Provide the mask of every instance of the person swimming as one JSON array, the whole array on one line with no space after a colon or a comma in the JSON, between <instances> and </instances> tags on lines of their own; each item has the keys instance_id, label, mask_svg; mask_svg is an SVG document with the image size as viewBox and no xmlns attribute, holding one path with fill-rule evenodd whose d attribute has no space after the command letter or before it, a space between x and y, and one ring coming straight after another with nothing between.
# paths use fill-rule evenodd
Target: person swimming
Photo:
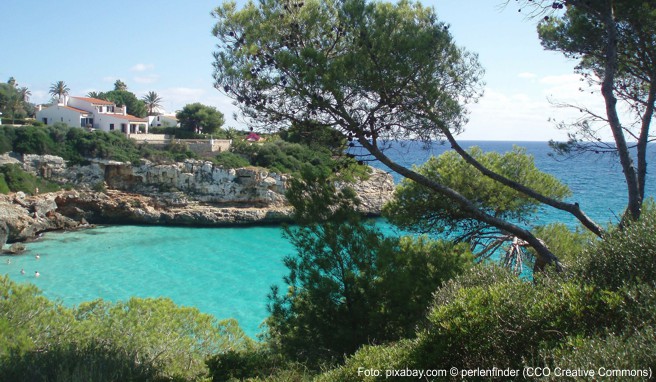
<instances>
[{"instance_id":1,"label":"person swimming","mask_svg":"<svg viewBox=\"0 0 656 382\"><path fill-rule=\"evenodd\" d=\"M22 274L20 275L25 275L25 270L23 269L21 269L20 273Z\"/></svg>"},{"instance_id":2,"label":"person swimming","mask_svg":"<svg viewBox=\"0 0 656 382\"><path fill-rule=\"evenodd\" d=\"M37 271L35 271L35 277L37 277L37 279L40 275L41 274Z\"/></svg>"},{"instance_id":3,"label":"person swimming","mask_svg":"<svg viewBox=\"0 0 656 382\"><path fill-rule=\"evenodd\" d=\"M36 260L39 260L40 259L40 255L38 254L36 254L35 257Z\"/></svg>"}]
</instances>

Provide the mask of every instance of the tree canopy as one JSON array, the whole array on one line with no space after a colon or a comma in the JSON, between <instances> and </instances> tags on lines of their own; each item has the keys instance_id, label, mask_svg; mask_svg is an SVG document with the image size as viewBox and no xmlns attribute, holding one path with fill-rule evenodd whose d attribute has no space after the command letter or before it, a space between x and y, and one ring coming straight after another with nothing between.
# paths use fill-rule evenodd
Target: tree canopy
<instances>
[{"instance_id":1,"label":"tree canopy","mask_svg":"<svg viewBox=\"0 0 656 382\"><path fill-rule=\"evenodd\" d=\"M404 229L422 233L444 233L457 242L464 241L475 247L479 245L480 255L487 257L494 253L491 249L510 239L505 232L496 229L490 225L472 218L470 214L463 214L461 210L447 199L442 198L429 188L418 183L405 179L397 189L393 200L385 206L385 215L391 222ZM487 177L480 176L477 170L452 150L437 157L433 157L416 169L418 173L430 179L436 179L461 193L489 214L505 220L516 221L528 226L532 224L541 203ZM513 151L503 154L493 152L485 153L479 148L475 147L469 150L469 154L486 167L500 174L532 188L550 197L561 200L570 195L569 189L553 176L542 172L536 168L532 157L523 149L515 147Z\"/></svg>"},{"instance_id":2,"label":"tree canopy","mask_svg":"<svg viewBox=\"0 0 656 382\"><path fill-rule=\"evenodd\" d=\"M63 103L64 97L68 95L70 91L69 87L66 85L64 81L59 81L57 82L52 84L48 93L54 97L57 97L59 103Z\"/></svg>"},{"instance_id":3,"label":"tree canopy","mask_svg":"<svg viewBox=\"0 0 656 382\"><path fill-rule=\"evenodd\" d=\"M213 11L217 21L213 32L219 41L214 63L216 87L234 99L247 119L263 128L276 129L295 123L313 123L339 130L353 143L361 146L392 170L429 188L446 198L471 217L525 240L536 250L540 259L538 266L557 260L538 238L522 227L488 213L464 195L436 179L431 180L389 159L384 152L390 141L399 139L446 140L459 155L484 175L541 202L573 214L589 229L598 234L602 230L582 212L577 204L555 199L488 169L463 149L455 137L467 121L466 105L478 99L482 90L482 70L476 56L455 45L446 24L439 21L433 9L414 2L401 1L396 4L360 0L287 2L270 0L246 5L241 10L231 1Z\"/></svg>"},{"instance_id":4,"label":"tree canopy","mask_svg":"<svg viewBox=\"0 0 656 382\"><path fill-rule=\"evenodd\" d=\"M612 153L618 156L626 182L628 200L626 217L638 219L645 196L645 186L647 175L647 143L653 139L650 129L656 101L656 7L653 2L626 0L593 2L577 0L570 0L566 2L536 1L522 2L536 15L548 14L539 26L538 31L542 44L546 49L561 52L567 57L579 60L575 70L583 75L592 89L599 88L605 104L605 111L595 111L584 105L572 104L565 105L581 110L582 117L570 124L565 122L560 125L570 131L568 143L552 143L559 152L568 154L579 152ZM609 131L613 137L613 143L603 143L603 138ZM621 113L622 106L627 106L630 112L628 116Z\"/></svg>"},{"instance_id":5,"label":"tree canopy","mask_svg":"<svg viewBox=\"0 0 656 382\"><path fill-rule=\"evenodd\" d=\"M142 118L148 115L145 102L137 98L135 94L126 90L111 90L113 91L104 92L97 94L98 98L113 102L118 106L126 106L128 114Z\"/></svg>"},{"instance_id":6,"label":"tree canopy","mask_svg":"<svg viewBox=\"0 0 656 382\"><path fill-rule=\"evenodd\" d=\"M33 109L32 105L29 104L29 96L31 93L26 87L18 88L16 81L12 76L7 83L0 83L0 111L4 114L5 118L9 118L12 124L14 123L16 118L21 118L28 115L29 111Z\"/></svg>"},{"instance_id":7,"label":"tree canopy","mask_svg":"<svg viewBox=\"0 0 656 382\"><path fill-rule=\"evenodd\" d=\"M199 133L212 133L220 128L224 123L224 115L213 106L207 106L200 103L186 104L183 109L176 114L176 118L179 120L180 124L183 129Z\"/></svg>"}]
</instances>

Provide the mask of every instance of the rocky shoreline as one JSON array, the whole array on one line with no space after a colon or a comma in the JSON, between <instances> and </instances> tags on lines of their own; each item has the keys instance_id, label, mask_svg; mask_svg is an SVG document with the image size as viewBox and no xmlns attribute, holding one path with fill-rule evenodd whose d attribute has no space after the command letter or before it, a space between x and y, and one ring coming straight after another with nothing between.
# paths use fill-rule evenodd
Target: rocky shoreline
<instances>
[{"instance_id":1,"label":"rocky shoreline","mask_svg":"<svg viewBox=\"0 0 656 382\"><path fill-rule=\"evenodd\" d=\"M155 164L145 161L137 165L122 162L94 161L84 166L68 166L61 158L49 156L25 155L0 155L0 163L16 163L31 173L62 184L73 185L74 190L28 196L21 192L8 195L0 195L0 249L6 244L31 240L44 232L89 227L95 224L131 224L221 227L243 225L278 224L291 221L292 211L284 196L290 176L273 173L261 168L225 169L206 161L189 160L182 163L168 164ZM391 199L394 189L393 177L381 170L373 169L369 179L353 185L361 201L360 212L372 216L379 215L384 204ZM102 191L92 191L101 185Z\"/></svg>"}]
</instances>

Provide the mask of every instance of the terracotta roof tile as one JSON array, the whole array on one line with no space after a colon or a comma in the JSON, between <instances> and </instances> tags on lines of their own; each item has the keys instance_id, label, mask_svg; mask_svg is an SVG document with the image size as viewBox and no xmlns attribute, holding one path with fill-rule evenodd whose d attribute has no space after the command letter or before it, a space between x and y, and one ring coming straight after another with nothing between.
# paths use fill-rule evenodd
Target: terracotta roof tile
<instances>
[{"instance_id":1,"label":"terracotta roof tile","mask_svg":"<svg viewBox=\"0 0 656 382\"><path fill-rule=\"evenodd\" d=\"M114 105L114 102L112 102L100 99L87 97L70 97L77 99L85 101L91 103L95 105Z\"/></svg>"}]
</instances>

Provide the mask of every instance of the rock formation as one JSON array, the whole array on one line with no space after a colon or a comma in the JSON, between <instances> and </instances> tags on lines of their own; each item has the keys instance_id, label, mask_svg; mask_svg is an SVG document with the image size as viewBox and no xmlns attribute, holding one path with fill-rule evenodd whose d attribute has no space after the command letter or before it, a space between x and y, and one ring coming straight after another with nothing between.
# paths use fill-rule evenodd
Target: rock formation
<instances>
[{"instance_id":1,"label":"rock formation","mask_svg":"<svg viewBox=\"0 0 656 382\"><path fill-rule=\"evenodd\" d=\"M292 210L284 196L290 176L255 167L227 169L208 161L192 160L170 164L157 164L144 160L137 164L93 159L90 164L67 166L63 159L55 156L24 155L19 162L16 155L4 155L0 159L21 164L25 170L60 184L72 185L75 190L28 197L21 193L0 197L0 243L26 240L44 231L73 228L87 223L100 224L161 224L207 226L220 226L254 224L270 224L290 221ZM394 188L393 177L381 170L373 169L369 179L352 185L361 200L360 212L370 215L379 215L384 204L392 197Z\"/></svg>"}]
</instances>

